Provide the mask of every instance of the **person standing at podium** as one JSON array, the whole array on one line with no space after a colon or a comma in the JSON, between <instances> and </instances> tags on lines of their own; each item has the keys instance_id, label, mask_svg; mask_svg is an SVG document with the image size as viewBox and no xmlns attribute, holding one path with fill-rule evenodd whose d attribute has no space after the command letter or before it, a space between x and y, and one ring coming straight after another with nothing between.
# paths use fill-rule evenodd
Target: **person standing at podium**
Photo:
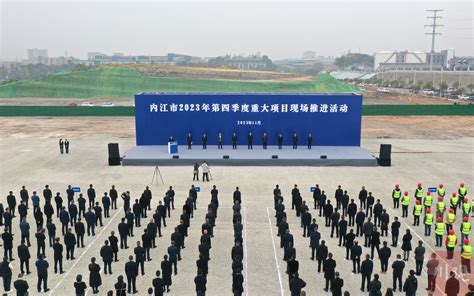
<instances>
[{"instance_id":1,"label":"person standing at podium","mask_svg":"<svg viewBox=\"0 0 474 296\"><path fill-rule=\"evenodd\" d=\"M267 133L263 133L262 140L263 149L267 149L268 139Z\"/></svg>"},{"instance_id":2,"label":"person standing at podium","mask_svg":"<svg viewBox=\"0 0 474 296\"><path fill-rule=\"evenodd\" d=\"M232 147L233 149L237 149L237 134L234 132L232 135Z\"/></svg>"},{"instance_id":3,"label":"person standing at podium","mask_svg":"<svg viewBox=\"0 0 474 296\"><path fill-rule=\"evenodd\" d=\"M283 139L283 137L281 133L280 133L277 138L278 145L278 149L282 149Z\"/></svg>"},{"instance_id":4,"label":"person standing at podium","mask_svg":"<svg viewBox=\"0 0 474 296\"><path fill-rule=\"evenodd\" d=\"M223 149L223 137L221 132L219 132L218 135L218 149Z\"/></svg>"},{"instance_id":5,"label":"person standing at podium","mask_svg":"<svg viewBox=\"0 0 474 296\"><path fill-rule=\"evenodd\" d=\"M169 136L168 141L169 142L174 142L174 137L173 136Z\"/></svg>"},{"instance_id":6,"label":"person standing at podium","mask_svg":"<svg viewBox=\"0 0 474 296\"><path fill-rule=\"evenodd\" d=\"M206 134L205 132L202 136L202 147L203 149L207 149L207 141L208 139Z\"/></svg>"},{"instance_id":7,"label":"person standing at podium","mask_svg":"<svg viewBox=\"0 0 474 296\"><path fill-rule=\"evenodd\" d=\"M310 133L308 134L307 143L307 148L310 149L312 148L312 140L313 142L312 134Z\"/></svg>"},{"instance_id":8,"label":"person standing at podium","mask_svg":"<svg viewBox=\"0 0 474 296\"><path fill-rule=\"evenodd\" d=\"M192 147L192 134L190 133L188 133L187 138L188 149L191 149Z\"/></svg>"},{"instance_id":9,"label":"person standing at podium","mask_svg":"<svg viewBox=\"0 0 474 296\"><path fill-rule=\"evenodd\" d=\"M250 132L249 131L248 138L248 149L253 149L253 134Z\"/></svg>"},{"instance_id":10,"label":"person standing at podium","mask_svg":"<svg viewBox=\"0 0 474 296\"><path fill-rule=\"evenodd\" d=\"M294 133L293 138L293 149L297 149L298 143L298 137L296 133Z\"/></svg>"}]
</instances>

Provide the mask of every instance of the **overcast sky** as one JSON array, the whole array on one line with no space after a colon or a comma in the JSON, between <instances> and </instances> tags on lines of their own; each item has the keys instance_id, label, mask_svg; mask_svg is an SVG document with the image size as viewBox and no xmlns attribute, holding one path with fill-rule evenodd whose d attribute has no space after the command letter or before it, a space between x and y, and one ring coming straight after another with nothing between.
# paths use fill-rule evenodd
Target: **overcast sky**
<instances>
[{"instance_id":1,"label":"overcast sky","mask_svg":"<svg viewBox=\"0 0 474 296\"><path fill-rule=\"evenodd\" d=\"M0 0L0 43L0 60L26 59L26 48L47 48L50 56L63 56L66 52L75 57L86 58L87 52L97 51L107 53L122 52L126 54L163 55L169 52L189 54L199 56L216 56L231 53L254 53L259 51L273 59L300 58L304 50L312 50L322 56L337 56L348 51L368 53L385 50L430 50L431 36L425 36L428 13L425 9L444 9L441 32L436 45L436 50L454 48L456 55L474 55L473 24L473 6L471 1L456 2L452 1L437 2L429 1L351 1L281 2L205 2L199 1L179 2L97 1L22 1Z\"/></svg>"}]
</instances>

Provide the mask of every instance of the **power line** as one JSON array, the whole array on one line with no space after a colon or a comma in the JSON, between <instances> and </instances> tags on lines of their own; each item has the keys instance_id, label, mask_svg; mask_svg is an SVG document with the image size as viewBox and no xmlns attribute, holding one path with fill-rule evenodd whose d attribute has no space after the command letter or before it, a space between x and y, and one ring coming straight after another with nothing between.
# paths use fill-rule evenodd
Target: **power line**
<instances>
[{"instance_id":1,"label":"power line","mask_svg":"<svg viewBox=\"0 0 474 296\"><path fill-rule=\"evenodd\" d=\"M428 20L432 19L432 23L430 24L425 25L425 27L431 27L433 31L424 34L427 35L431 35L432 37L431 49L430 60L430 70L432 70L433 59L433 55L435 51L435 43L436 35L441 35L441 33L436 31L438 27L442 27L444 26L436 22L444 17L438 15L438 13L444 11L442 10L425 10L432 14L432 16L428 16L427 18Z\"/></svg>"}]
</instances>

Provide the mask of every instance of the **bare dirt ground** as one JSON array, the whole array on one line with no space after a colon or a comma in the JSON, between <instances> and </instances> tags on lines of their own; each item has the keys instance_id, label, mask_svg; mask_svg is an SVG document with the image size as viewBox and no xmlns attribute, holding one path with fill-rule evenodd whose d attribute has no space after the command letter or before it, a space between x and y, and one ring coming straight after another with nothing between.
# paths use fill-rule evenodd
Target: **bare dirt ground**
<instances>
[{"instance_id":1,"label":"bare dirt ground","mask_svg":"<svg viewBox=\"0 0 474 296\"><path fill-rule=\"evenodd\" d=\"M114 65L110 67L123 66L137 71L147 76L166 77L185 79L226 79L249 80L247 81L257 80L293 81L295 78L300 79L296 81L315 79L310 76L302 76L298 74L281 72L257 70L242 70L234 68L218 68L200 67L178 66L156 64L150 65L137 64L135 65L125 64L123 65ZM102 66L106 68L110 66Z\"/></svg>"},{"instance_id":2,"label":"bare dirt ground","mask_svg":"<svg viewBox=\"0 0 474 296\"><path fill-rule=\"evenodd\" d=\"M368 90L364 92L363 103L365 105L382 105L380 104L389 105L437 105L446 104L450 105L454 104L454 100L444 98L427 96L420 94L417 95L413 94L408 94L388 93L388 94L377 92L374 90ZM467 102L463 101L456 100L457 103L462 104L467 104Z\"/></svg>"},{"instance_id":3,"label":"bare dirt ground","mask_svg":"<svg viewBox=\"0 0 474 296\"><path fill-rule=\"evenodd\" d=\"M133 117L10 117L2 117L0 121L0 138L25 138L33 136L45 138L71 137L84 137L102 135L109 137L130 138L135 138L135 126ZM451 116L441 117L437 116L405 117L381 116L365 116L363 120L363 126L362 137L371 139L382 138L414 139L418 138L429 139L452 139L474 136L474 117Z\"/></svg>"}]
</instances>

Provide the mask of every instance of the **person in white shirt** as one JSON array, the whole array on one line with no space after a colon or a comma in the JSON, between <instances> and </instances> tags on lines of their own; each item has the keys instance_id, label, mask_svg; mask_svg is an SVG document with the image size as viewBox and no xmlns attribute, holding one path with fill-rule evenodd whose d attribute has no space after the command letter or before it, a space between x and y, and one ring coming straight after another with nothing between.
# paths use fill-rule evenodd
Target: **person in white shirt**
<instances>
[{"instance_id":1,"label":"person in white shirt","mask_svg":"<svg viewBox=\"0 0 474 296\"><path fill-rule=\"evenodd\" d=\"M205 161L204 161L201 166L202 171L203 175L202 178L203 182L208 181L209 181L209 173L210 169L208 163Z\"/></svg>"}]
</instances>

